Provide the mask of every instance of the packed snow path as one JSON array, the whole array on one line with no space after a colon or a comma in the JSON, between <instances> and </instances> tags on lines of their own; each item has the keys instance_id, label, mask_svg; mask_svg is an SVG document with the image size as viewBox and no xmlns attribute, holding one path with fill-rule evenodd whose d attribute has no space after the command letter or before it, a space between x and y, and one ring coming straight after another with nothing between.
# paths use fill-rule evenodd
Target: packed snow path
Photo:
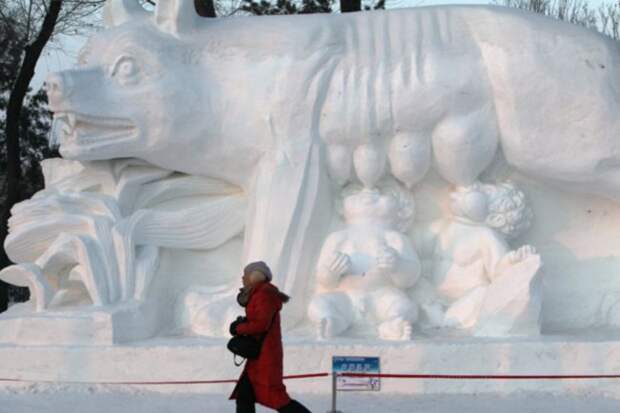
<instances>
[{"instance_id":1,"label":"packed snow path","mask_svg":"<svg viewBox=\"0 0 620 413\"><path fill-rule=\"evenodd\" d=\"M85 413L217 413L234 412L234 403L227 400L227 395L219 395L195 393L170 393L154 392L138 387L129 387L119 391L118 386L88 385L57 385L30 384L26 385L0 385L0 413L54 413L70 411ZM339 394L338 408L344 413L476 413L495 411L506 413L532 413L537 412L580 413L584 412L615 413L620 410L620 400L610 399L586 395L559 396L540 394L523 393L509 396L477 395L437 395L411 396L351 392ZM295 394L295 396L315 413L324 413L330 409L330 399L329 395L303 394ZM271 410L259 408L258 413L270 412Z\"/></svg>"}]
</instances>

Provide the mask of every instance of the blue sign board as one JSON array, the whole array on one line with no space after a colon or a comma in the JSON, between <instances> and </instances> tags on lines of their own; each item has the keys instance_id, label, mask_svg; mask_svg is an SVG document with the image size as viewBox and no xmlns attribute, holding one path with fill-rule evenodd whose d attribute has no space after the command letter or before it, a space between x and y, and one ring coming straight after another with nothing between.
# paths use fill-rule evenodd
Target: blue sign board
<instances>
[{"instance_id":1,"label":"blue sign board","mask_svg":"<svg viewBox=\"0 0 620 413\"><path fill-rule=\"evenodd\" d=\"M375 373L380 374L380 361L379 357L365 357L343 356L333 356L332 361L332 370L334 374L346 372L349 373L366 373L371 374ZM337 376L336 387L337 391L380 391L380 377L349 377Z\"/></svg>"}]
</instances>

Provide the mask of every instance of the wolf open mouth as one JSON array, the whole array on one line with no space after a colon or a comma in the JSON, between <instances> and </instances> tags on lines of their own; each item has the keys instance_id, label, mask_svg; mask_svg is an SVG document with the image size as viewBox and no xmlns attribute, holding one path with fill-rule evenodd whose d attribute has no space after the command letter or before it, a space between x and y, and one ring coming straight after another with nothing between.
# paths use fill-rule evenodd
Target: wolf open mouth
<instances>
[{"instance_id":1,"label":"wolf open mouth","mask_svg":"<svg viewBox=\"0 0 620 413\"><path fill-rule=\"evenodd\" d=\"M54 114L53 123L50 138L50 145L66 145L70 144L87 145L91 145L111 140L115 140L130 137L136 133L136 125L128 119L122 118L103 117L81 114L73 112L59 112Z\"/></svg>"}]
</instances>

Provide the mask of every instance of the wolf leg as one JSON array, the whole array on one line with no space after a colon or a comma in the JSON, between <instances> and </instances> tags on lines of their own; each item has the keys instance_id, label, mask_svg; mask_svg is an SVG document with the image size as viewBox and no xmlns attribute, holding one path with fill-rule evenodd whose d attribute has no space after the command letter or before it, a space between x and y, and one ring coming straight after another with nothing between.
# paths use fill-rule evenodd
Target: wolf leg
<instances>
[{"instance_id":1,"label":"wolf leg","mask_svg":"<svg viewBox=\"0 0 620 413\"><path fill-rule=\"evenodd\" d=\"M268 263L274 275L273 282L292 298L282 315L284 329L292 327L305 316L307 305L308 290L311 285L310 279L314 274L314 265L331 219L331 197L326 165L323 159L322 149L319 143L303 142L297 144L293 143L277 152L266 154L258 168L249 198L250 202L246 227L243 265L249 261L262 260Z\"/></svg>"}]
</instances>

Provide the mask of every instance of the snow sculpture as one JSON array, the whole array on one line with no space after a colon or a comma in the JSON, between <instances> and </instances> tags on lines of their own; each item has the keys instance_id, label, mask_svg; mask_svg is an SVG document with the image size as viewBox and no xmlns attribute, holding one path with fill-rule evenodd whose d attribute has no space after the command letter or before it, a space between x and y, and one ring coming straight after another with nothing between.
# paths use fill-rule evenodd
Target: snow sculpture
<instances>
[{"instance_id":1,"label":"snow sculpture","mask_svg":"<svg viewBox=\"0 0 620 413\"><path fill-rule=\"evenodd\" d=\"M53 138L66 162L49 163L48 176L71 174L71 185L50 180L45 191L15 209L6 249L17 266L2 272L3 279L32 288L36 311L44 312L76 302L81 312L145 307L126 314L131 323L148 325L138 335L155 334L159 321L145 321L135 314L157 319L156 304L166 289L168 305L188 290L185 310L169 324L206 323L192 331L221 334L212 317L223 313L238 284L234 269L251 260L267 260L275 275L274 282L293 298L282 320L286 329L304 322L315 281L313 270L332 224L334 196L348 184L360 184L371 193L382 179L394 178L414 192L438 179L444 187L472 186L497 163L539 184L578 194L593 194L617 202L610 208L599 199L596 205L607 211L620 200L620 124L618 91L620 87L620 52L616 43L586 29L517 10L484 6L430 7L338 15L274 16L200 20L191 0L158 1L153 13L142 10L137 0L107 0L106 29L92 36L81 55L79 68L49 75L47 83L50 107L54 114ZM202 278L191 294L189 279L154 288L163 278L156 269L169 252L204 257L195 251L208 251L212 271L232 274L212 285ZM610 291L604 311L594 297L580 325L591 326L603 319L615 320L620 295ZM175 279L200 267L199 258L187 265L180 255L167 262L166 273ZM521 250L506 273L529 272L537 265L531 250ZM565 326L572 322L557 309L572 298L553 287L554 309L547 320ZM510 306L480 311L478 324L485 314L504 314L514 322L518 306L517 299ZM609 263L597 264L601 278L616 289ZM545 263L560 269L569 259L555 250ZM574 215L589 198L577 194L570 203ZM553 209L544 203L563 198L543 194L537 199L544 212ZM217 306L204 313L202 298L217 295ZM542 241L550 220L541 220L534 237ZM439 211L442 200L423 201L424 210ZM582 286L581 273L573 275L571 294ZM505 237L487 225L486 230L500 240ZM582 245L569 245L570 252L588 250ZM39 212L49 208L54 212L44 219ZM81 190L96 181L98 190ZM568 219L575 232L585 230ZM117 331L131 331L123 323ZM556 274L555 285L565 285ZM430 310L431 301L419 305Z\"/></svg>"},{"instance_id":2,"label":"snow sculpture","mask_svg":"<svg viewBox=\"0 0 620 413\"><path fill-rule=\"evenodd\" d=\"M243 230L244 199L235 188L212 179L180 176L137 160L86 163L57 159L43 161L46 187L32 198L15 206L9 223L11 232L5 243L7 254L17 264L0 271L0 279L18 285L29 286L32 296L30 302L10 309L3 320L2 337L10 340L37 341L37 332L28 329L54 321L63 325L55 333L59 341L88 343L115 342L150 336L161 327L157 324L154 298L161 295L149 290L159 263L159 247L214 249ZM86 325L105 314L113 318L110 323L85 329L82 335L76 335L75 324L67 324L67 320ZM166 202L176 201L175 211L168 210ZM193 202L183 207L182 200L188 196Z\"/></svg>"},{"instance_id":3,"label":"snow sculpture","mask_svg":"<svg viewBox=\"0 0 620 413\"><path fill-rule=\"evenodd\" d=\"M438 298L446 306L444 326L466 329L473 328L476 335L534 335L540 332L540 319L542 288L540 271L541 261L533 247L526 245L512 252L504 238L514 238L530 225L532 213L524 198L524 194L511 183L495 185L475 185L452 192L452 218L440 231L435 242L433 261L432 279Z\"/></svg>"},{"instance_id":4,"label":"snow sculpture","mask_svg":"<svg viewBox=\"0 0 620 413\"><path fill-rule=\"evenodd\" d=\"M278 284L291 296L304 297L329 219L330 194L326 164L347 160L332 170L336 180L344 184L351 173L349 157L363 143L380 149L377 154L388 159L385 169L410 187L423 179L431 163L450 184L471 185L493 160L499 147L510 165L538 179L574 189L577 181L581 189L617 199L620 195L617 163L618 102L603 91L618 89L618 47L594 33L526 13L493 7L442 7L337 15L199 20L191 0L159 1L153 15L135 7L134 0L109 0L107 12L108 29L94 36L84 51L79 68L49 76L50 106L55 113L61 154L70 159L88 160L136 157L167 170L220 179L242 188L249 200L243 261L261 259L271 263ZM303 318L308 300L292 301L284 323L289 327ZM549 94L532 85L532 76L541 80ZM590 99L572 99L585 93ZM575 125L571 120L577 117L584 120ZM552 47L554 61L547 60Z\"/></svg>"},{"instance_id":5,"label":"snow sculpture","mask_svg":"<svg viewBox=\"0 0 620 413\"><path fill-rule=\"evenodd\" d=\"M411 195L392 183L384 186L382 192L376 189L360 188L356 185L349 185L343 192L343 213L346 223L346 228L329 235L322 248L317 267L318 290L309 307L309 318L315 325L319 337L325 339L340 335L354 324L377 323L379 337L386 339L411 339L412 325L417 319L417 308L404 291L414 285L420 274L420 262L411 242L404 232L413 219L414 205Z\"/></svg>"}]
</instances>

